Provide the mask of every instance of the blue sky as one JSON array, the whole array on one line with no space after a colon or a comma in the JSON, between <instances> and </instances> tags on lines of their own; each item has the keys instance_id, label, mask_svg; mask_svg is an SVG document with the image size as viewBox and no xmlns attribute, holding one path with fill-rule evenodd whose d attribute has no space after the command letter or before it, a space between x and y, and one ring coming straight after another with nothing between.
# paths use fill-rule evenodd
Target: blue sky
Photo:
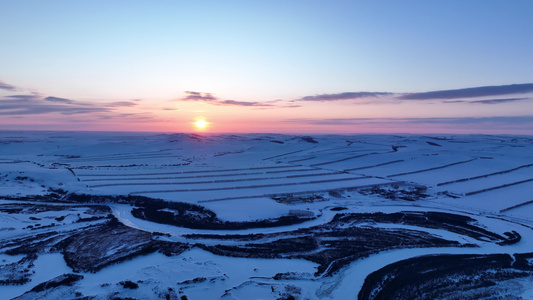
<instances>
[{"instance_id":1,"label":"blue sky","mask_svg":"<svg viewBox=\"0 0 533 300\"><path fill-rule=\"evenodd\" d=\"M532 83L533 49L532 1L150 1L0 1L0 102L10 106L3 111L0 129L32 128L41 125L51 129L70 123L76 129L106 130L109 126L123 130L190 130L190 121L196 117L210 119L213 131L289 131L344 132L349 131L344 122L326 128L319 122L295 124L294 120L392 118L464 118L533 116L531 92L491 95L474 98L457 98L453 102L398 104L399 95L480 87L503 86ZM377 101L362 102L358 97L345 99L351 101L301 101L308 97L362 92L383 93ZM40 112L34 115L13 109L14 100L26 99L26 112ZM209 101L196 97L192 102L188 91L213 98ZM475 105L473 101L484 101L493 105ZM175 122L175 127L163 127L170 122ZM135 126L141 120L144 127Z\"/></svg>"}]
</instances>

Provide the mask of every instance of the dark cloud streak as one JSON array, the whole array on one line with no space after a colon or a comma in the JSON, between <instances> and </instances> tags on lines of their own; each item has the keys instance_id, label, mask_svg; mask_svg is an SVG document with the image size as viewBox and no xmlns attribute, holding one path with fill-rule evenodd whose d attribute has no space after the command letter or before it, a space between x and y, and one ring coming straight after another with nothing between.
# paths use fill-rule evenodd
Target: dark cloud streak
<instances>
[{"instance_id":1,"label":"dark cloud streak","mask_svg":"<svg viewBox=\"0 0 533 300\"><path fill-rule=\"evenodd\" d=\"M65 115L82 114L100 112L107 112L110 110L105 108L99 107L75 107L67 105L61 104L58 105L54 104L52 105L38 101L31 101L9 100L0 101L0 115L30 115L52 113L59 113Z\"/></svg>"},{"instance_id":2,"label":"dark cloud streak","mask_svg":"<svg viewBox=\"0 0 533 300\"><path fill-rule=\"evenodd\" d=\"M116 101L118 102L113 102L106 104L103 105L106 107L130 107L138 105L138 103L130 101Z\"/></svg>"},{"instance_id":3,"label":"dark cloud streak","mask_svg":"<svg viewBox=\"0 0 533 300\"><path fill-rule=\"evenodd\" d=\"M533 83L527 83L525 84L518 84L495 86L486 86L469 88L448 90L443 90L418 93L411 93L402 95L396 98L398 99L403 100L425 100L448 99L472 98L479 97L496 96L516 94L521 94L533 92Z\"/></svg>"},{"instance_id":4,"label":"dark cloud streak","mask_svg":"<svg viewBox=\"0 0 533 300\"><path fill-rule=\"evenodd\" d=\"M41 99L41 96L34 94L30 95L10 95L5 97L11 99L15 99L18 101L31 101Z\"/></svg>"},{"instance_id":5,"label":"dark cloud streak","mask_svg":"<svg viewBox=\"0 0 533 300\"><path fill-rule=\"evenodd\" d=\"M527 100L533 100L533 98L507 98L505 99L493 99L477 100L473 101L461 100L455 100L443 101L443 103L462 103L481 104L489 104L489 105L505 103L520 101Z\"/></svg>"},{"instance_id":6,"label":"dark cloud streak","mask_svg":"<svg viewBox=\"0 0 533 300\"><path fill-rule=\"evenodd\" d=\"M69 104L73 104L74 102L74 101L69 99L56 97L48 97L44 98L45 101L56 102Z\"/></svg>"},{"instance_id":7,"label":"dark cloud streak","mask_svg":"<svg viewBox=\"0 0 533 300\"><path fill-rule=\"evenodd\" d=\"M258 102L247 101L227 100L221 100L210 93L206 93L190 91L185 91L186 96L180 100L187 101L195 101L208 103L213 105L226 106L231 106L252 107L275 107L275 105L266 103Z\"/></svg>"},{"instance_id":8,"label":"dark cloud streak","mask_svg":"<svg viewBox=\"0 0 533 300\"><path fill-rule=\"evenodd\" d=\"M352 100L366 98L372 98L376 97L392 95L394 93L386 92L343 92L345 93L329 94L323 94L311 96L306 96L297 100L304 101L331 101L348 100Z\"/></svg>"},{"instance_id":9,"label":"dark cloud streak","mask_svg":"<svg viewBox=\"0 0 533 300\"><path fill-rule=\"evenodd\" d=\"M98 104L80 102L69 99L50 96L43 98L39 95L34 94L30 95L11 95L0 98L0 115L30 115L52 113L59 113L65 115L86 114L95 113L112 112L111 108L120 107L129 107L137 105L137 103L130 101L123 101Z\"/></svg>"},{"instance_id":10,"label":"dark cloud streak","mask_svg":"<svg viewBox=\"0 0 533 300\"><path fill-rule=\"evenodd\" d=\"M1 81L0 82L0 89L3 90L10 91L14 91L18 90L18 88L14 86Z\"/></svg>"},{"instance_id":11,"label":"dark cloud streak","mask_svg":"<svg viewBox=\"0 0 533 300\"><path fill-rule=\"evenodd\" d=\"M256 106L267 107L272 106L272 105L259 102L249 102L245 101L227 100L223 100L221 101L217 101L216 105L224 105L243 106L248 106L246 107L252 106Z\"/></svg>"},{"instance_id":12,"label":"dark cloud streak","mask_svg":"<svg viewBox=\"0 0 533 300\"><path fill-rule=\"evenodd\" d=\"M191 91L185 91L186 96L180 100L189 101L204 101L206 102L215 101L218 99L210 93L206 93Z\"/></svg>"},{"instance_id":13,"label":"dark cloud streak","mask_svg":"<svg viewBox=\"0 0 533 300\"><path fill-rule=\"evenodd\" d=\"M502 116L480 117L457 117L435 118L341 118L319 119L293 119L285 120L285 122L306 124L313 125L370 125L375 124L398 125L440 124L454 124L458 125L477 124L488 123L511 124L519 125L524 124L533 123L533 115L528 115L524 116Z\"/></svg>"}]
</instances>

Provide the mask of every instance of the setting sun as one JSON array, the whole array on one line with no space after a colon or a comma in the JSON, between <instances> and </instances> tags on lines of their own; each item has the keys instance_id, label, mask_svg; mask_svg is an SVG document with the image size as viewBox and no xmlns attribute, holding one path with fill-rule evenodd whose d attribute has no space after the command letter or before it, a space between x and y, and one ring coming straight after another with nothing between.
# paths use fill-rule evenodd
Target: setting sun
<instances>
[{"instance_id":1,"label":"setting sun","mask_svg":"<svg viewBox=\"0 0 533 300\"><path fill-rule=\"evenodd\" d=\"M203 119L198 119L198 120L194 122L195 127L200 130L206 129L206 128L209 124L210 123Z\"/></svg>"}]
</instances>

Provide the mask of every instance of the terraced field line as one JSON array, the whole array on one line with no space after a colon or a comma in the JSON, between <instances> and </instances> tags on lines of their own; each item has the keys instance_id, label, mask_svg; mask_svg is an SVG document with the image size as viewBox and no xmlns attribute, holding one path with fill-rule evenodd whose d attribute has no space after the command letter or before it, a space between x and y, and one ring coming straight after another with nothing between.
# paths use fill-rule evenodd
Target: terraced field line
<instances>
[{"instance_id":1,"label":"terraced field line","mask_svg":"<svg viewBox=\"0 0 533 300\"><path fill-rule=\"evenodd\" d=\"M405 161L404 159L400 159L402 160L398 160L382 163L378 164L369 166L355 168L342 170L345 171L345 172L358 170L372 168L387 165L395 163L397 163Z\"/></svg>"},{"instance_id":2,"label":"terraced field line","mask_svg":"<svg viewBox=\"0 0 533 300\"><path fill-rule=\"evenodd\" d=\"M354 180L364 179L371 178L370 176L365 176L361 177L355 177L351 178L335 179L314 181L291 183L268 184L260 185L241 186L231 187L211 188L197 189L186 189L164 190L142 191L128 193L131 195L141 194L156 193L162 193L185 192L193 192L214 191L223 190L246 189L250 189L270 187L289 186L298 185L315 184L319 183L336 182Z\"/></svg>"},{"instance_id":3,"label":"terraced field line","mask_svg":"<svg viewBox=\"0 0 533 300\"><path fill-rule=\"evenodd\" d=\"M103 158L121 156L131 156L150 155L157 154L168 151L173 150L182 150L180 149L165 149L161 150L158 150L142 152L140 152L118 153L105 155L90 155L77 157L80 158L88 159L91 158ZM60 156L60 158L65 159L77 159L75 158L70 158L62 156Z\"/></svg>"},{"instance_id":4,"label":"terraced field line","mask_svg":"<svg viewBox=\"0 0 533 300\"><path fill-rule=\"evenodd\" d=\"M318 153L330 151L337 150L345 149L346 148L351 146L344 146L342 147L329 148L316 151L311 152L314 153Z\"/></svg>"},{"instance_id":5,"label":"terraced field line","mask_svg":"<svg viewBox=\"0 0 533 300\"><path fill-rule=\"evenodd\" d=\"M331 172L329 173L309 174L295 175L289 176L267 177L243 178L220 180L192 181L178 182L147 182L135 183L129 182L117 183L103 184L91 185L88 187L94 188L99 187L122 186L127 186L150 185L176 185L199 184L226 183L239 182L254 181L267 180L284 179L304 177L323 176L343 174L339 172Z\"/></svg>"},{"instance_id":6,"label":"terraced field line","mask_svg":"<svg viewBox=\"0 0 533 300\"><path fill-rule=\"evenodd\" d=\"M449 181L437 184L437 186L441 186L456 183L461 182L478 179L496 175L499 175L508 173L524 168L528 168L533 166L533 164L526 164L528 165L523 165L518 167L506 170L495 172L477 176L466 178L459 179L451 181Z\"/></svg>"},{"instance_id":7,"label":"terraced field line","mask_svg":"<svg viewBox=\"0 0 533 300\"><path fill-rule=\"evenodd\" d=\"M478 159L476 158L468 160L462 161L461 161L448 164L436 167L429 168L420 170L407 172L390 175L386 176L387 177L393 177L407 175L425 172L434 170L441 169L456 165L467 163Z\"/></svg>"},{"instance_id":8,"label":"terraced field line","mask_svg":"<svg viewBox=\"0 0 533 300\"><path fill-rule=\"evenodd\" d=\"M115 154L111 155L93 156L69 156L71 157L66 156L66 157L62 156L58 159L68 161L76 161L81 160L85 161L98 160L103 159L101 160L112 159L121 158L140 157L144 157L159 156L173 154L166 151L164 152L145 153L137 154L134 153L130 154Z\"/></svg>"},{"instance_id":9,"label":"terraced field line","mask_svg":"<svg viewBox=\"0 0 533 300\"><path fill-rule=\"evenodd\" d=\"M465 196L468 196L477 194L481 193L498 189L505 188L511 186L517 185L533 181L533 178L529 178L531 179L528 179L516 182L505 184L493 187L466 193L465 192Z\"/></svg>"},{"instance_id":10,"label":"terraced field line","mask_svg":"<svg viewBox=\"0 0 533 300\"><path fill-rule=\"evenodd\" d=\"M333 161L320 163L314 164L309 165L312 167L313 167L325 165L335 163L349 160L353 159L370 155L379 154L381 153L373 152L371 153L348 157Z\"/></svg>"},{"instance_id":11,"label":"terraced field line","mask_svg":"<svg viewBox=\"0 0 533 300\"><path fill-rule=\"evenodd\" d=\"M238 176L255 175L264 174L267 172L251 172L249 173L236 173L224 174L208 175L186 176L181 176L159 177L146 177L126 178L128 179L122 178L107 178L87 179L83 182L106 181L119 181L150 180L158 180L177 179L200 178L210 178L223 177Z\"/></svg>"},{"instance_id":12,"label":"terraced field line","mask_svg":"<svg viewBox=\"0 0 533 300\"><path fill-rule=\"evenodd\" d=\"M291 163L304 161L309 160L316 158L316 156L312 156L310 157L309 157L301 159L289 161L287 161L287 163Z\"/></svg>"},{"instance_id":13,"label":"terraced field line","mask_svg":"<svg viewBox=\"0 0 533 300\"><path fill-rule=\"evenodd\" d=\"M343 151L337 152L327 153L327 155L333 155L337 154L354 153L362 152L377 151L382 151L385 149L352 149L354 150ZM321 151L317 151L316 152L312 152L312 153L316 153Z\"/></svg>"},{"instance_id":14,"label":"terraced field line","mask_svg":"<svg viewBox=\"0 0 533 300\"><path fill-rule=\"evenodd\" d=\"M148 173L137 173L111 174L107 173L103 174L83 174L77 175L81 177L83 176L87 177L110 176L140 176L159 175L182 174L194 174L205 173L228 172L240 171L255 170L262 170L283 168L287 168L302 167L302 165L287 165L283 166L259 167L245 168L229 169L209 170L194 170L190 171L172 172Z\"/></svg>"},{"instance_id":15,"label":"terraced field line","mask_svg":"<svg viewBox=\"0 0 533 300\"><path fill-rule=\"evenodd\" d=\"M14 160L13 161L5 162L0 162L2 164L8 164L23 163L28 163L32 162L30 161Z\"/></svg>"},{"instance_id":16,"label":"terraced field line","mask_svg":"<svg viewBox=\"0 0 533 300\"><path fill-rule=\"evenodd\" d=\"M334 190L355 190L364 188L368 188L381 186L385 186L393 184L403 184L405 181L395 181L391 182L375 184L370 184L358 186L338 188L334 188L317 190L312 190L300 192L290 192L291 195L303 195L317 193L328 192ZM211 202L231 200L235 200L253 198L268 198L281 195L277 193L275 194L264 194L260 195L240 196L220 198L213 199L207 200L199 200L198 203Z\"/></svg>"},{"instance_id":17,"label":"terraced field line","mask_svg":"<svg viewBox=\"0 0 533 300\"><path fill-rule=\"evenodd\" d=\"M289 155L296 153L297 153L313 149L316 147L310 147L312 148L303 149L286 153L285 153L278 155L262 159L263 161L266 160L267 160L284 156Z\"/></svg>"},{"instance_id":18,"label":"terraced field line","mask_svg":"<svg viewBox=\"0 0 533 300\"><path fill-rule=\"evenodd\" d=\"M505 208L501 210L500 209L500 214L501 213L514 209L531 204L533 204L533 200L529 200L531 201L528 201L515 205Z\"/></svg>"},{"instance_id":19,"label":"terraced field line","mask_svg":"<svg viewBox=\"0 0 533 300\"><path fill-rule=\"evenodd\" d=\"M125 157L147 157L156 156L167 155L172 154L167 151L163 152L146 153L134 154L136 153L128 154L104 155L100 156L88 156L72 157L67 157L64 159L71 160L75 160L82 159L86 160L99 159L111 159Z\"/></svg>"},{"instance_id":20,"label":"terraced field line","mask_svg":"<svg viewBox=\"0 0 533 300\"><path fill-rule=\"evenodd\" d=\"M295 172L306 172L308 171L323 170L319 168L310 168L312 169L306 168L308 169L296 169L286 170L268 171L264 172L267 173L278 173Z\"/></svg>"},{"instance_id":21,"label":"terraced field line","mask_svg":"<svg viewBox=\"0 0 533 300\"><path fill-rule=\"evenodd\" d=\"M107 178L87 179L82 182L98 182L105 181L103 182L114 181L125 181L148 180L160 180L179 179L202 178L217 178L222 177L241 176L254 175L267 174L282 173L280 172L253 172L251 173L241 173L223 174L211 175L189 176L181 176L159 177L151 177L129 178L131 177L123 178ZM328 173L308 174L289 175L282 177L267 177L270 178L287 178L302 177L326 175L340 174L344 172L326 172ZM307 171L317 171L317 169L308 169Z\"/></svg>"},{"instance_id":22,"label":"terraced field line","mask_svg":"<svg viewBox=\"0 0 533 300\"><path fill-rule=\"evenodd\" d=\"M62 160L62 162L80 163L101 162L111 161L122 160L128 160L143 159L147 159L168 158L178 158L182 156L176 155L170 155L164 154L166 155L155 156L135 157L121 157L102 159L86 159L66 160Z\"/></svg>"}]
</instances>

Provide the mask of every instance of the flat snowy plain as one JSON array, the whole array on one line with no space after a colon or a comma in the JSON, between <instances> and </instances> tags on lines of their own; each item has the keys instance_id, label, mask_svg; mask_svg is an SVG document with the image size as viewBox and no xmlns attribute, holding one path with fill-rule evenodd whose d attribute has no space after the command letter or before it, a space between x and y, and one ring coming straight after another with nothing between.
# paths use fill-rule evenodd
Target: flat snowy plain
<instances>
[{"instance_id":1,"label":"flat snowy plain","mask_svg":"<svg viewBox=\"0 0 533 300\"><path fill-rule=\"evenodd\" d=\"M482 135L335 135L295 136L269 134L215 135L142 133L26 132L5 131L0 133L0 299L478 299L533 299L533 137Z\"/></svg>"}]
</instances>

